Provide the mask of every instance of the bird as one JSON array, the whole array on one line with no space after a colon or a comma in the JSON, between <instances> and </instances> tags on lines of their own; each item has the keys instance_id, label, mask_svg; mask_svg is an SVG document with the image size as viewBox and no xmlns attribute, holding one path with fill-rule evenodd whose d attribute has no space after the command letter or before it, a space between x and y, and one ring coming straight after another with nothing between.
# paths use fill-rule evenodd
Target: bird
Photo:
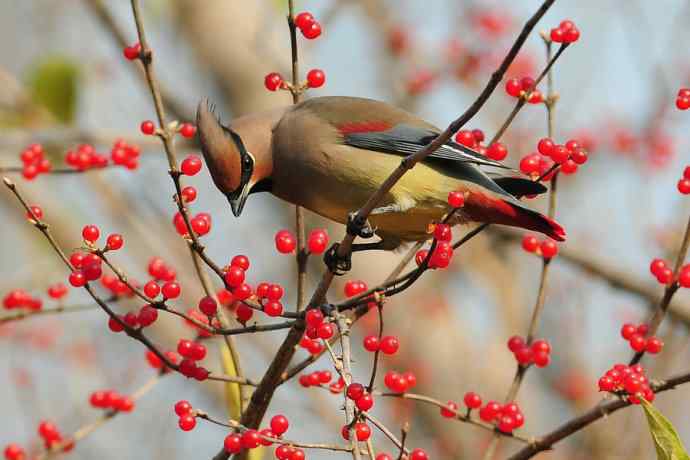
<instances>
[{"instance_id":1,"label":"bird","mask_svg":"<svg viewBox=\"0 0 690 460\"><path fill-rule=\"evenodd\" d=\"M196 122L202 154L215 185L227 198L236 217L240 216L251 194L269 192L280 199L305 208L328 219L351 227L353 214L376 192L384 181L399 165L403 158L422 149L442 132L439 128L408 112L385 102L364 98L340 96L325 96L307 99L297 104L236 118L224 125L209 102L202 100L198 105ZM543 184L520 175L518 171L460 144L449 141L403 175L369 215L366 228L353 229L360 237L379 236L379 242L354 244L353 251L369 249L394 250L407 243L431 239L430 224L441 221L449 212L448 194L459 190L465 197L464 206L456 211L448 223L452 225L475 222L506 225L542 233L557 241L565 241L566 235L564 228L554 220L525 206L518 198L543 193L547 190Z\"/></svg>"}]
</instances>

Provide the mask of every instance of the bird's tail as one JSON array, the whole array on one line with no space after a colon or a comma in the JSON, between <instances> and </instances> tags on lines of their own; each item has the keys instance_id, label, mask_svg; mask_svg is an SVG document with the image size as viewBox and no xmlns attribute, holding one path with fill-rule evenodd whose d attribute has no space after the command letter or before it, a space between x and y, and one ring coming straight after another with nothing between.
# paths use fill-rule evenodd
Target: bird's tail
<instances>
[{"instance_id":1,"label":"bird's tail","mask_svg":"<svg viewBox=\"0 0 690 460\"><path fill-rule=\"evenodd\" d=\"M542 233L557 241L565 241L566 237L566 233L563 227L554 220L540 213L513 203L507 203L517 212L511 223L506 224Z\"/></svg>"},{"instance_id":2,"label":"bird's tail","mask_svg":"<svg viewBox=\"0 0 690 460\"><path fill-rule=\"evenodd\" d=\"M523 206L519 201L508 198L503 198L481 193L471 194L465 206L464 211L472 220L476 221L516 227L539 232L544 234L558 241L565 241L566 233L562 226L552 219L540 213Z\"/></svg>"}]
</instances>

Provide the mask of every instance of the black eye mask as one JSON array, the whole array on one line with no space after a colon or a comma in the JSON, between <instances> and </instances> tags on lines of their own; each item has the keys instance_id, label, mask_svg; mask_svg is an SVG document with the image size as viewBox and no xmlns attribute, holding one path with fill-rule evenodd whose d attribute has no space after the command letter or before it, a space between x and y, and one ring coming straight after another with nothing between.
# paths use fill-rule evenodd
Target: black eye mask
<instances>
[{"instance_id":1,"label":"black eye mask","mask_svg":"<svg viewBox=\"0 0 690 460\"><path fill-rule=\"evenodd\" d=\"M227 195L229 199L238 199L243 189L249 181L253 173L254 165L254 161L250 154L247 151L240 136L231 129L224 126L222 126L225 133L231 137L240 154L241 170L240 184L235 190Z\"/></svg>"}]
</instances>

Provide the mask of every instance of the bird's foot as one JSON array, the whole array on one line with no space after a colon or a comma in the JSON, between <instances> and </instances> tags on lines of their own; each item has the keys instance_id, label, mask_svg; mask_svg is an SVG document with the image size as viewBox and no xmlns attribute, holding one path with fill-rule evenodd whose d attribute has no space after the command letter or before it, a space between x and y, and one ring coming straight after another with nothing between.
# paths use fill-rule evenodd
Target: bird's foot
<instances>
[{"instance_id":1,"label":"bird's foot","mask_svg":"<svg viewBox=\"0 0 690 460\"><path fill-rule=\"evenodd\" d=\"M367 239L373 237L375 231L367 220L358 218L358 214L356 212L348 213L348 218L346 227L347 233L353 236L359 236L360 238Z\"/></svg>"},{"instance_id":2,"label":"bird's foot","mask_svg":"<svg viewBox=\"0 0 690 460\"><path fill-rule=\"evenodd\" d=\"M338 253L339 243L334 243L324 254L323 260L330 271L336 275L340 276L351 270L352 266L351 261L351 255L349 254L342 258Z\"/></svg>"}]
</instances>

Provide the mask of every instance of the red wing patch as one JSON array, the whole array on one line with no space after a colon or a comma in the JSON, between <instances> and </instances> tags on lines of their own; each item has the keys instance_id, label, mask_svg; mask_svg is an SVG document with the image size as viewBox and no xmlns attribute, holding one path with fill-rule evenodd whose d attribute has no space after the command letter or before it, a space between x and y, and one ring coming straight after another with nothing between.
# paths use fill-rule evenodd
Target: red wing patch
<instances>
[{"instance_id":1,"label":"red wing patch","mask_svg":"<svg viewBox=\"0 0 690 460\"><path fill-rule=\"evenodd\" d=\"M337 126L337 129L344 135L356 133L379 132L386 131L392 128L392 125L386 122L380 121L365 121L367 122L362 122L344 123Z\"/></svg>"}]
</instances>

